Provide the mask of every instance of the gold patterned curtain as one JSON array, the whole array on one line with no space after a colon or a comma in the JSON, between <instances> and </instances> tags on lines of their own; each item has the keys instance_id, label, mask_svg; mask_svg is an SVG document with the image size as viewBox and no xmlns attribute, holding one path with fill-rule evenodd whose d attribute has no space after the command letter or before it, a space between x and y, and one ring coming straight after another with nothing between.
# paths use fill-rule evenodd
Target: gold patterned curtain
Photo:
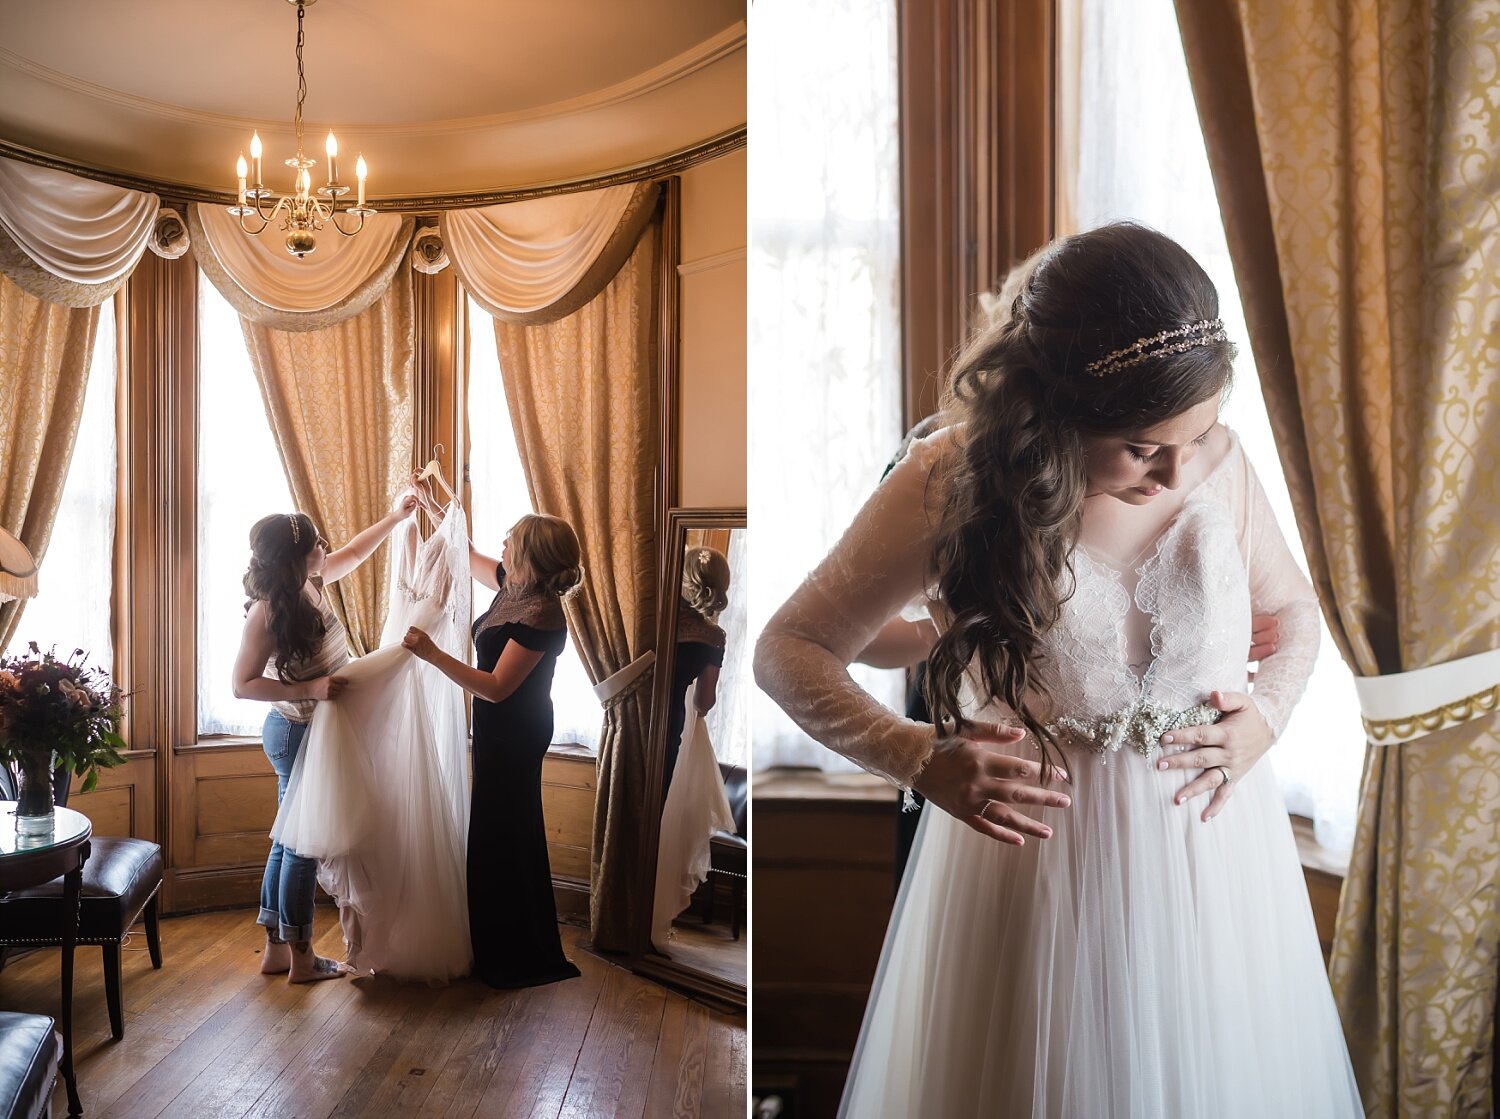
<instances>
[{"instance_id":1,"label":"gold patterned curtain","mask_svg":"<svg viewBox=\"0 0 1500 1119\"><path fill-rule=\"evenodd\" d=\"M99 317L98 305L73 309L39 299L0 274L0 465L0 525L26 543L41 571L63 490L84 402L86 384ZM25 602L13 599L0 605L0 649L4 648L14 634Z\"/></svg>"},{"instance_id":2,"label":"gold patterned curtain","mask_svg":"<svg viewBox=\"0 0 1500 1119\"><path fill-rule=\"evenodd\" d=\"M336 547L386 514L411 470L414 337L411 270L399 267L385 292L366 311L324 329L287 332L241 318L242 328L294 500ZM329 603L347 629L352 650L359 656L377 647L386 610L387 558L384 548L348 576L329 586Z\"/></svg>"},{"instance_id":3,"label":"gold patterned curtain","mask_svg":"<svg viewBox=\"0 0 1500 1119\"><path fill-rule=\"evenodd\" d=\"M658 397L656 383L656 238L648 231L602 294L563 319L540 325L495 322L500 364L510 413L534 509L567 519L580 537L585 573L582 591L567 606L570 629L595 684L622 668L654 644L656 560L654 489L658 449ZM600 744L592 852L591 925L594 944L608 950L628 950L633 914L650 908L650 898L637 897L641 860L638 823L647 788L644 756L650 717L650 689L638 689L606 710Z\"/></svg>"},{"instance_id":4,"label":"gold patterned curtain","mask_svg":"<svg viewBox=\"0 0 1500 1119\"><path fill-rule=\"evenodd\" d=\"M1177 0L1178 14L1257 364L1315 584L1339 649L1358 677L1381 677L1486 653L1500 644L1500 469L1500 383L1494 371L1500 340L1500 287L1493 202L1500 109L1492 93L1500 55L1495 7L1445 0L1426 3L1331 0ZM1370 1116L1490 1116L1493 1101L1491 1064L1500 936L1500 728L1491 712L1405 743L1368 747L1353 860L1341 899L1331 973L1365 1104Z\"/></svg>"}]
</instances>

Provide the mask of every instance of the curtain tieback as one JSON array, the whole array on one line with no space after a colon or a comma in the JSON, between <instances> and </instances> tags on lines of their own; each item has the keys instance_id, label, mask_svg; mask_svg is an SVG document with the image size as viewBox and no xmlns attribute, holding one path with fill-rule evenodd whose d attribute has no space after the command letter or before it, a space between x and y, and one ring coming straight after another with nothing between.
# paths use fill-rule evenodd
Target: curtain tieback
<instances>
[{"instance_id":1,"label":"curtain tieback","mask_svg":"<svg viewBox=\"0 0 1500 1119\"><path fill-rule=\"evenodd\" d=\"M1436 665L1400 673L1356 678L1355 682L1369 743L1378 745L1399 744L1500 710L1500 648Z\"/></svg>"},{"instance_id":2,"label":"curtain tieback","mask_svg":"<svg viewBox=\"0 0 1500 1119\"><path fill-rule=\"evenodd\" d=\"M593 687L594 694L604 708L608 710L638 689L648 679L655 660L655 651L649 650Z\"/></svg>"}]
</instances>

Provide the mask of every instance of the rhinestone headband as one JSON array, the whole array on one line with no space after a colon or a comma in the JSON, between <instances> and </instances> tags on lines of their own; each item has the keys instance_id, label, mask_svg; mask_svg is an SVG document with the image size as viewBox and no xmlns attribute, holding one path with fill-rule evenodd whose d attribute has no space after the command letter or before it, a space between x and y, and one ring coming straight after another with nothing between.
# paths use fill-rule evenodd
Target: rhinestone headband
<instances>
[{"instance_id":1,"label":"rhinestone headband","mask_svg":"<svg viewBox=\"0 0 1500 1119\"><path fill-rule=\"evenodd\" d=\"M1222 321L1216 317L1140 339L1128 346L1112 352L1085 366L1085 373L1094 376L1105 376L1139 364L1147 360L1168 354L1179 353L1228 339Z\"/></svg>"},{"instance_id":2,"label":"rhinestone headband","mask_svg":"<svg viewBox=\"0 0 1500 1119\"><path fill-rule=\"evenodd\" d=\"M296 513L288 515L291 528L292 539L294 544L300 543L300 528Z\"/></svg>"}]
</instances>

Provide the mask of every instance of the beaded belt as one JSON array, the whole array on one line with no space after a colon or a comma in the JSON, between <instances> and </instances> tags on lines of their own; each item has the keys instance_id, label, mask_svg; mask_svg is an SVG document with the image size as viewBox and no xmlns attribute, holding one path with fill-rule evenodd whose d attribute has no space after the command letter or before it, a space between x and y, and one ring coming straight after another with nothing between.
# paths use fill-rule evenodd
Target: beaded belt
<instances>
[{"instance_id":1,"label":"beaded belt","mask_svg":"<svg viewBox=\"0 0 1500 1119\"><path fill-rule=\"evenodd\" d=\"M1182 709L1146 700L1141 700L1129 707L1113 714L1089 717L1064 716L1047 725L1062 743L1090 751L1101 757L1128 745L1148 760L1159 747L1160 737L1167 732L1184 727L1207 725L1218 721L1222 714L1216 709L1204 704Z\"/></svg>"}]
</instances>

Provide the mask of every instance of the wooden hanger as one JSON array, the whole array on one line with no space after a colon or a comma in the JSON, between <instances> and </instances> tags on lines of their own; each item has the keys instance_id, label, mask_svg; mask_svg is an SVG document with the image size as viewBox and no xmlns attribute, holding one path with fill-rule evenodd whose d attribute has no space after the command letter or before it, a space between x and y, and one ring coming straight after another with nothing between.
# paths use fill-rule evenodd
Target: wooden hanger
<instances>
[{"instance_id":1,"label":"wooden hanger","mask_svg":"<svg viewBox=\"0 0 1500 1119\"><path fill-rule=\"evenodd\" d=\"M454 505L461 505L457 496L444 478L437 456L445 449L443 444L439 443L434 446L432 456L416 477L419 482L434 478L438 484ZM429 513L429 519L433 516Z\"/></svg>"}]
</instances>

